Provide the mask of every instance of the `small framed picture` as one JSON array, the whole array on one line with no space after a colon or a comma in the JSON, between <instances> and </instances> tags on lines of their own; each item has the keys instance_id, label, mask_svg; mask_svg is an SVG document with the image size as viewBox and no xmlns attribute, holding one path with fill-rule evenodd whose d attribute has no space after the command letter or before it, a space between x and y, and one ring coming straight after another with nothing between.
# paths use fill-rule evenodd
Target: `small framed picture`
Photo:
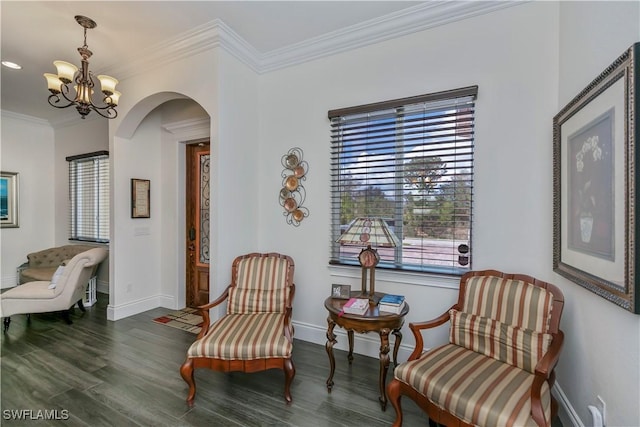
<instances>
[{"instance_id":1,"label":"small framed picture","mask_svg":"<svg viewBox=\"0 0 640 427\"><path fill-rule=\"evenodd\" d=\"M331 292L331 296L334 298L342 299L346 299L350 298L351 286L349 285L332 284Z\"/></svg>"},{"instance_id":2,"label":"small framed picture","mask_svg":"<svg viewBox=\"0 0 640 427\"><path fill-rule=\"evenodd\" d=\"M150 218L150 180L144 179L131 179L131 207L132 211L131 216L133 218Z\"/></svg>"}]
</instances>

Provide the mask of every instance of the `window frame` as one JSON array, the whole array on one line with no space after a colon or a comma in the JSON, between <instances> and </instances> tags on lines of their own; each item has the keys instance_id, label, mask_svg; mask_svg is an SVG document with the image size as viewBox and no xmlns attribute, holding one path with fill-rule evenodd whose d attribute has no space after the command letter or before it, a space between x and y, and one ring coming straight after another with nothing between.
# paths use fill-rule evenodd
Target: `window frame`
<instances>
[{"instance_id":1,"label":"window frame","mask_svg":"<svg viewBox=\"0 0 640 427\"><path fill-rule=\"evenodd\" d=\"M470 116L470 165L468 173L468 195L457 196L454 191L454 201L456 208L458 202L468 196L468 241L467 248L471 248L473 225L473 209L474 197L473 192L475 136L475 105L477 98L478 86L470 86L457 89L340 109L330 110L328 116L332 127L331 150L331 218L330 265L339 266L358 266L357 257L347 258L341 254L340 247L336 240L344 231L340 220L341 214L341 197L347 192L339 189L340 184L335 183L336 176L340 177L340 159L336 160L336 155L344 154L344 149L335 147L342 142L342 136L336 136L336 129L340 130L340 124L335 124L338 120L359 115L380 114L388 110L394 110L393 117L396 122L404 113L404 109L420 104L437 107L439 102L454 102L459 99L467 100L469 107L455 107L456 111L468 109L465 114ZM458 254L458 260L467 260L467 264L459 267L453 260L451 266L440 267L434 264L424 263L424 256L420 255L420 265L413 266L406 262L402 263L402 247L393 250L393 261L383 259L377 267L410 273L460 276L471 269L471 252ZM395 165L393 180L395 184L393 207L393 229L401 240L404 234L405 212L404 200L406 196L405 154L400 156L404 137L397 137L395 142L393 154ZM456 172L452 176L458 177L464 174L459 171L460 167L456 160ZM457 137L457 123L452 134ZM428 142L435 137L422 138ZM452 213L450 218L455 218L456 214ZM405 129L401 126L395 125L396 128ZM420 249L424 248L421 242Z\"/></svg>"},{"instance_id":2,"label":"window frame","mask_svg":"<svg viewBox=\"0 0 640 427\"><path fill-rule=\"evenodd\" d=\"M109 189L110 185L109 168L109 151L103 150L94 152L66 157L66 160L69 164L68 186L69 192L69 240L107 244L109 243L110 230L109 219L110 212L109 205ZM94 166L86 171L80 171L81 165L89 162L94 162ZM90 179L88 183L81 183L81 177ZM83 201L83 194L87 195L88 202ZM93 217L86 221L87 213ZM83 217L86 222L83 226Z\"/></svg>"}]
</instances>

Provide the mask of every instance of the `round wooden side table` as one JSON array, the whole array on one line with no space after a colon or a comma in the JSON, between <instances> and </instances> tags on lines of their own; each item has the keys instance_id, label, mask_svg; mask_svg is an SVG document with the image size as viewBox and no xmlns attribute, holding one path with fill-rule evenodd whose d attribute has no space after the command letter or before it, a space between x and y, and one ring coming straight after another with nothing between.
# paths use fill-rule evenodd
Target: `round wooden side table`
<instances>
[{"instance_id":1,"label":"round wooden side table","mask_svg":"<svg viewBox=\"0 0 640 427\"><path fill-rule=\"evenodd\" d=\"M380 359L379 380L380 395L379 399L382 410L386 410L387 401L385 387L389 363L389 334L392 333L396 337L393 352L393 364L397 367L397 354L402 338L401 328L404 323L404 319L409 311L409 306L406 302L400 314L379 311L378 306L370 304L368 311L361 315L343 313L342 309L347 300L329 297L325 300L324 304L329 314L327 320L328 324L326 349L330 363L330 375L326 382L329 393L334 385L333 379L335 368L335 360L332 348L337 341L333 331L336 325L343 328L347 332L349 344L349 351L348 355L349 365L353 360L354 332L362 333L375 332L379 334L381 343L379 355ZM359 291L351 292L351 297L358 297ZM381 298L384 294L376 292L376 296Z\"/></svg>"}]
</instances>

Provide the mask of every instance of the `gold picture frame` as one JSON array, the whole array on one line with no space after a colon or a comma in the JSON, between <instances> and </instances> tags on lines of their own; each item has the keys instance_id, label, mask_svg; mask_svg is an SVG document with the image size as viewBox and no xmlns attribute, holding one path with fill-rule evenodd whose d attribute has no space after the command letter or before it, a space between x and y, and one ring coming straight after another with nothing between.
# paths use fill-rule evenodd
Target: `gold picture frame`
<instances>
[{"instance_id":1,"label":"gold picture frame","mask_svg":"<svg viewBox=\"0 0 640 427\"><path fill-rule=\"evenodd\" d=\"M19 198L18 173L1 171L0 174L0 224L1 228L15 228L19 227L18 218L18 202Z\"/></svg>"},{"instance_id":2,"label":"gold picture frame","mask_svg":"<svg viewBox=\"0 0 640 427\"><path fill-rule=\"evenodd\" d=\"M640 54L640 43L635 43L620 56L558 113L553 120L553 183L553 268L555 272L633 313L640 314L640 282L638 272L640 261L637 250L640 234L637 222L638 213L637 190L640 185L640 174L636 171L640 160L640 150L635 146L639 136L640 107L638 65Z\"/></svg>"},{"instance_id":3,"label":"gold picture frame","mask_svg":"<svg viewBox=\"0 0 640 427\"><path fill-rule=\"evenodd\" d=\"M131 181L131 218L150 218L150 180L133 178Z\"/></svg>"}]
</instances>

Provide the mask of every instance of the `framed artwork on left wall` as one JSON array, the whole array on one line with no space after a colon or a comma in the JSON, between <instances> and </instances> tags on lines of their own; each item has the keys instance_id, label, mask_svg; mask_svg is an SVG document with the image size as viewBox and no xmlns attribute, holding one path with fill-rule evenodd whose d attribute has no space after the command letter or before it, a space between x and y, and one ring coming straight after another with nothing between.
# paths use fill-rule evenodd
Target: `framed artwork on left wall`
<instances>
[{"instance_id":1,"label":"framed artwork on left wall","mask_svg":"<svg viewBox=\"0 0 640 427\"><path fill-rule=\"evenodd\" d=\"M14 228L19 227L18 216L19 193L18 180L18 173L12 172L6 172L2 171L0 174L0 224L1 228Z\"/></svg>"}]
</instances>

